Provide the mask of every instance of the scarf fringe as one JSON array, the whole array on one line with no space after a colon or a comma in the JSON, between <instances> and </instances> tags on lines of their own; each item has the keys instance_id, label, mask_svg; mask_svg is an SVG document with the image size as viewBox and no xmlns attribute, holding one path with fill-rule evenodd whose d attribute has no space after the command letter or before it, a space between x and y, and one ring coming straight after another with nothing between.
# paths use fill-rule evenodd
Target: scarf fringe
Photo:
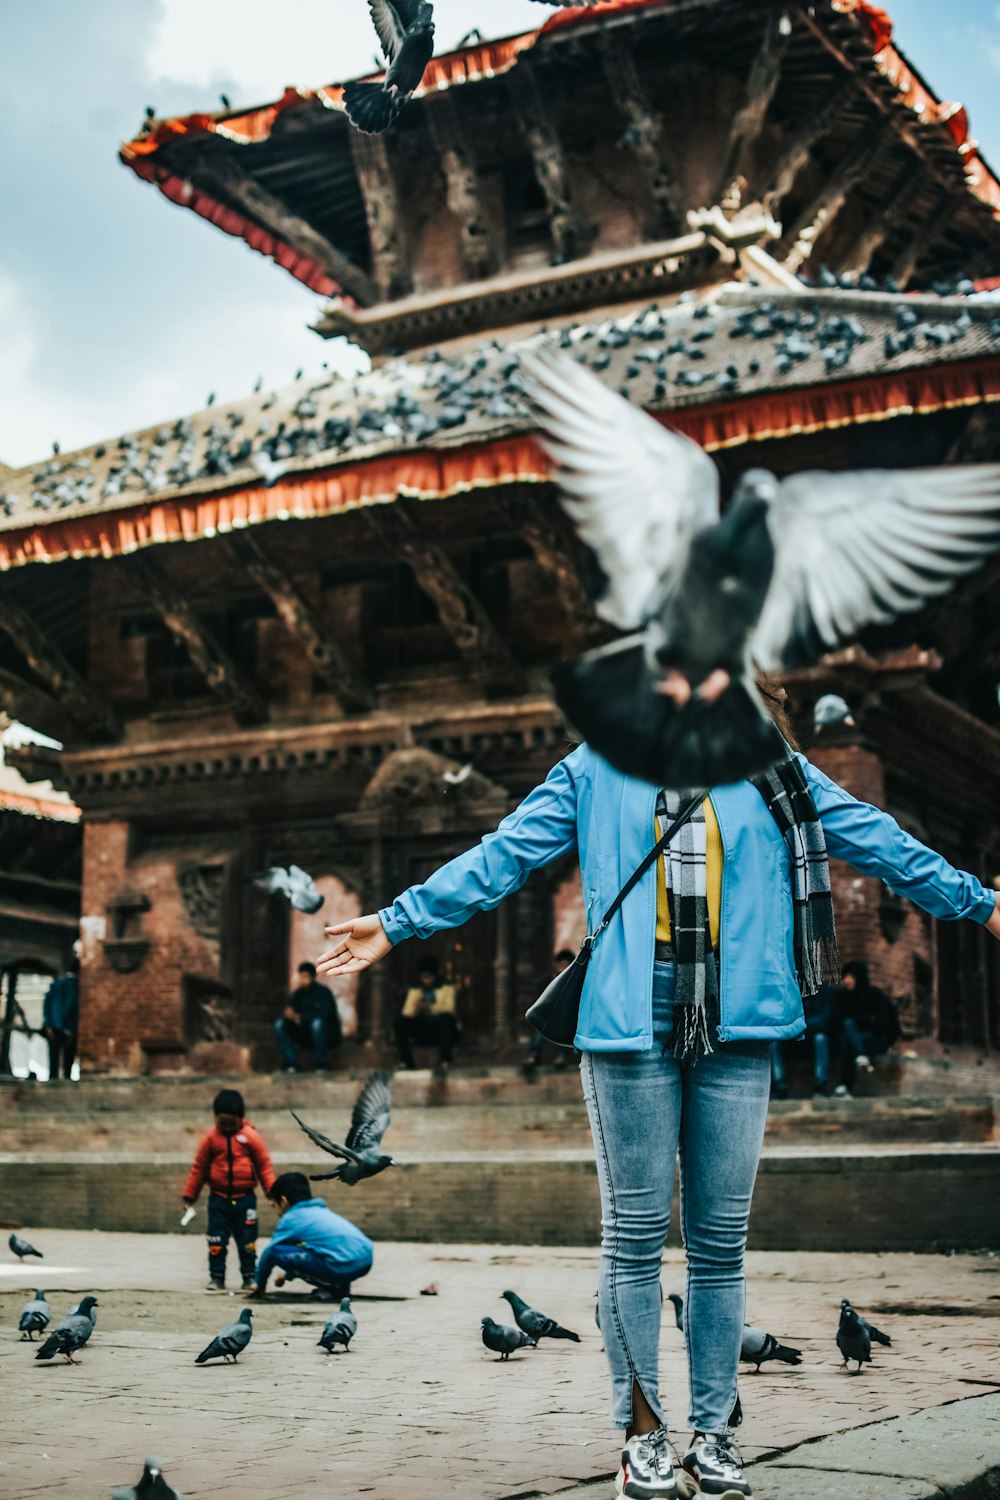
<instances>
[{"instance_id":1,"label":"scarf fringe","mask_svg":"<svg viewBox=\"0 0 1000 1500\"><path fill-rule=\"evenodd\" d=\"M805 996L815 994L828 979L834 983L839 982L841 969L839 949L835 934L829 934L815 940L804 948L801 957L801 967L798 976L801 993Z\"/></svg>"},{"instance_id":2,"label":"scarf fringe","mask_svg":"<svg viewBox=\"0 0 1000 1500\"><path fill-rule=\"evenodd\" d=\"M699 1058L713 1053L708 1027L707 1009L704 1004L690 1003L676 1008L679 1012L675 1026L672 1054L679 1061L695 1061Z\"/></svg>"}]
</instances>

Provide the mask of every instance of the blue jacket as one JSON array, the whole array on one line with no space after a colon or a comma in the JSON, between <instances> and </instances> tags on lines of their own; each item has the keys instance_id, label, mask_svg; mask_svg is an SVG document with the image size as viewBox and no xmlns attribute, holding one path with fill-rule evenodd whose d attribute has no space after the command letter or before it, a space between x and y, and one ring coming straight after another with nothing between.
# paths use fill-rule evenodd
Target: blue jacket
<instances>
[{"instance_id":1,"label":"blue jacket","mask_svg":"<svg viewBox=\"0 0 1000 1500\"><path fill-rule=\"evenodd\" d=\"M77 1033L79 1012L79 980L75 974L68 974L54 980L46 993L43 1005L43 1028L50 1028L72 1034Z\"/></svg>"},{"instance_id":2,"label":"blue jacket","mask_svg":"<svg viewBox=\"0 0 1000 1500\"><path fill-rule=\"evenodd\" d=\"M329 1209L323 1199L316 1198L291 1205L279 1218L267 1247L260 1257L256 1274L258 1285L264 1285L274 1264L274 1249L284 1244L308 1247L317 1255L342 1264L349 1261L371 1265L374 1248L371 1241L351 1222Z\"/></svg>"},{"instance_id":3,"label":"blue jacket","mask_svg":"<svg viewBox=\"0 0 1000 1500\"><path fill-rule=\"evenodd\" d=\"M656 792L652 785L622 776L583 744L554 767L545 781L474 848L443 866L429 880L404 892L379 915L392 943L456 926L520 888L534 870L577 849L590 932L652 845ZM790 867L786 844L755 786L746 781L715 788L711 794L724 846L721 922L721 1040L792 1038L804 1031L803 1009L795 970ZM906 834L890 816L856 799L799 756L823 825L829 854L878 879L938 918L987 921L994 910L994 893ZM582 995L577 1048L594 1051L648 1050L652 1045L652 975L655 932L656 867L639 882L595 945Z\"/></svg>"}]
</instances>

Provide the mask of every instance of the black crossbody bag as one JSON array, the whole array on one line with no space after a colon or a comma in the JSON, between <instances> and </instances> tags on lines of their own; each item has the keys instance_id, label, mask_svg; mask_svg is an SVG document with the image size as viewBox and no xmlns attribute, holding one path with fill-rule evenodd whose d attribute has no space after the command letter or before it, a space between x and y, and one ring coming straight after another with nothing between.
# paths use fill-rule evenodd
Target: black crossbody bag
<instances>
[{"instance_id":1,"label":"black crossbody bag","mask_svg":"<svg viewBox=\"0 0 1000 1500\"><path fill-rule=\"evenodd\" d=\"M572 1049L578 1028L581 997L588 966L594 945L630 892L705 798L707 792L701 791L686 804L678 816L645 857L618 894L594 932L586 936L573 963L553 979L526 1013L526 1018L544 1039L563 1048Z\"/></svg>"}]
</instances>

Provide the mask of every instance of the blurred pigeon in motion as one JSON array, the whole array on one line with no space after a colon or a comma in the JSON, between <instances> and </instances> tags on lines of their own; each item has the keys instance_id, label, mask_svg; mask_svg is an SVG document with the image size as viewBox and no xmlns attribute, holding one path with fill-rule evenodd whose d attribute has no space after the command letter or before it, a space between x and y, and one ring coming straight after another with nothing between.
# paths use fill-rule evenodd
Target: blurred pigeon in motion
<instances>
[{"instance_id":1,"label":"blurred pigeon in motion","mask_svg":"<svg viewBox=\"0 0 1000 1500\"><path fill-rule=\"evenodd\" d=\"M344 108L352 124L363 133L378 133L387 129L397 118L403 106L420 84L426 67L433 55L434 43L433 5L427 0L368 0L372 18L384 54L389 65L382 83L349 82L343 90Z\"/></svg>"},{"instance_id":2,"label":"blurred pigeon in motion","mask_svg":"<svg viewBox=\"0 0 1000 1500\"><path fill-rule=\"evenodd\" d=\"M162 1473L162 1459L149 1457L145 1460L143 1474L136 1485L116 1487L112 1494L112 1500L182 1500L181 1495L167 1483Z\"/></svg>"},{"instance_id":3,"label":"blurred pigeon in motion","mask_svg":"<svg viewBox=\"0 0 1000 1500\"><path fill-rule=\"evenodd\" d=\"M534 1346L534 1341L527 1334L519 1329L497 1324L491 1317L482 1317L482 1343L489 1349L499 1354L501 1361L506 1361L513 1352L520 1348Z\"/></svg>"},{"instance_id":4,"label":"blurred pigeon in motion","mask_svg":"<svg viewBox=\"0 0 1000 1500\"><path fill-rule=\"evenodd\" d=\"M444 772L442 778L446 785L454 787L462 785L472 774L473 766L471 762L464 765L457 771L447 770Z\"/></svg>"},{"instance_id":5,"label":"blurred pigeon in motion","mask_svg":"<svg viewBox=\"0 0 1000 1500\"><path fill-rule=\"evenodd\" d=\"M300 1127L323 1151L342 1159L343 1165L331 1172L323 1174L311 1174L311 1181L337 1180L352 1186L393 1166L393 1158L380 1151L382 1138L390 1122L391 1108L390 1082L391 1072L375 1071L369 1076L355 1103L350 1128L344 1145L337 1144L302 1121L294 1111L290 1111Z\"/></svg>"},{"instance_id":6,"label":"blurred pigeon in motion","mask_svg":"<svg viewBox=\"0 0 1000 1500\"><path fill-rule=\"evenodd\" d=\"M860 1373L863 1363L871 1361L871 1337L867 1327L849 1303L842 1304L840 1323L836 1338L837 1345L843 1357L843 1366L847 1367L849 1360L857 1360L857 1369L852 1373Z\"/></svg>"},{"instance_id":7,"label":"blurred pigeon in motion","mask_svg":"<svg viewBox=\"0 0 1000 1500\"><path fill-rule=\"evenodd\" d=\"M38 1350L35 1356L37 1360L48 1360L61 1353L68 1363L77 1363L72 1354L82 1349L93 1333L94 1325L90 1315L92 1305L96 1305L96 1298L88 1296L81 1302L78 1313L69 1314L61 1320Z\"/></svg>"},{"instance_id":8,"label":"blurred pigeon in motion","mask_svg":"<svg viewBox=\"0 0 1000 1500\"><path fill-rule=\"evenodd\" d=\"M27 1257L36 1257L40 1259L44 1258L41 1252L12 1232L8 1240L9 1249L21 1261Z\"/></svg>"},{"instance_id":9,"label":"blurred pigeon in motion","mask_svg":"<svg viewBox=\"0 0 1000 1500\"><path fill-rule=\"evenodd\" d=\"M830 693L822 696L816 701L813 711L813 721L815 729L820 730L841 725L853 727L855 723L850 707L840 695Z\"/></svg>"},{"instance_id":10,"label":"blurred pigeon in motion","mask_svg":"<svg viewBox=\"0 0 1000 1500\"><path fill-rule=\"evenodd\" d=\"M844 473L803 473L781 480L763 468L745 471L723 518L716 465L697 444L636 409L574 361L548 348L521 357L522 375L567 513L595 556L606 581L595 608L603 618L631 634L554 672L558 705L591 746L622 772L670 789L727 783L764 770L786 753L756 684L755 673L807 666L866 626L921 607L1000 546L1000 464Z\"/></svg>"},{"instance_id":11,"label":"blurred pigeon in motion","mask_svg":"<svg viewBox=\"0 0 1000 1500\"><path fill-rule=\"evenodd\" d=\"M244 1308L236 1322L226 1325L197 1357L194 1363L199 1364L221 1357L227 1362L238 1363L238 1355L245 1350L252 1337L252 1309Z\"/></svg>"},{"instance_id":12,"label":"blurred pigeon in motion","mask_svg":"<svg viewBox=\"0 0 1000 1500\"><path fill-rule=\"evenodd\" d=\"M773 1335L745 1323L742 1331L740 1360L755 1366L755 1373L759 1372L761 1364L774 1360L794 1365L802 1363L802 1355L800 1350L784 1345Z\"/></svg>"},{"instance_id":13,"label":"blurred pigeon in motion","mask_svg":"<svg viewBox=\"0 0 1000 1500\"><path fill-rule=\"evenodd\" d=\"M892 1343L891 1337L877 1328L859 1314L857 1314L858 1320L867 1331L872 1342L875 1342L890 1348ZM841 1310L848 1309L855 1311L847 1298L841 1300Z\"/></svg>"},{"instance_id":14,"label":"blurred pigeon in motion","mask_svg":"<svg viewBox=\"0 0 1000 1500\"><path fill-rule=\"evenodd\" d=\"M349 1344L357 1330L357 1317L352 1313L350 1298L346 1297L341 1300L339 1312L330 1315L325 1325L318 1343L328 1354L332 1354L338 1345L342 1346L345 1352L349 1352Z\"/></svg>"},{"instance_id":15,"label":"blurred pigeon in motion","mask_svg":"<svg viewBox=\"0 0 1000 1500\"><path fill-rule=\"evenodd\" d=\"M33 1341L35 1332L42 1333L51 1321L52 1312L43 1290L37 1289L33 1298L26 1303L20 1315L19 1326L23 1340Z\"/></svg>"},{"instance_id":16,"label":"blurred pigeon in motion","mask_svg":"<svg viewBox=\"0 0 1000 1500\"><path fill-rule=\"evenodd\" d=\"M553 1319L542 1314L529 1306L513 1291L507 1290L502 1293L502 1298L509 1303L518 1326L535 1343L544 1337L580 1342L578 1335L564 1328Z\"/></svg>"},{"instance_id":17,"label":"blurred pigeon in motion","mask_svg":"<svg viewBox=\"0 0 1000 1500\"><path fill-rule=\"evenodd\" d=\"M325 899L309 874L296 865L290 865L287 870L281 867L271 867L247 877L249 882L270 893L278 893L286 897L293 908L308 914L314 913L322 907Z\"/></svg>"}]
</instances>

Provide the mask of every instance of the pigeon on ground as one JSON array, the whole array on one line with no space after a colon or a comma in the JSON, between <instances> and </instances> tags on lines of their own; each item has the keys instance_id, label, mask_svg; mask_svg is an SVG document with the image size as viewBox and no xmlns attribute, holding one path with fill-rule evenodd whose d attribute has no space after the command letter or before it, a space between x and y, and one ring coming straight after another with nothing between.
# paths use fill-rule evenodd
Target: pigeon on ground
<instances>
[{"instance_id":1,"label":"pigeon on ground","mask_svg":"<svg viewBox=\"0 0 1000 1500\"><path fill-rule=\"evenodd\" d=\"M94 1298L90 1297L82 1300L71 1308L68 1316L74 1316L80 1314L89 1316L93 1326L96 1327L97 1315L97 1308L98 1304ZM84 1307L84 1301L88 1301L89 1305L85 1311Z\"/></svg>"},{"instance_id":2,"label":"pigeon on ground","mask_svg":"<svg viewBox=\"0 0 1000 1500\"><path fill-rule=\"evenodd\" d=\"M840 1323L836 1337L837 1345L843 1357L843 1364L846 1369L849 1360L857 1360L857 1368L854 1373L860 1373L863 1363L871 1361L871 1337L867 1327L849 1303L842 1304Z\"/></svg>"},{"instance_id":3,"label":"pigeon on ground","mask_svg":"<svg viewBox=\"0 0 1000 1500\"><path fill-rule=\"evenodd\" d=\"M19 1325L23 1340L33 1341L35 1332L43 1332L51 1320L51 1307L45 1299L45 1292L40 1289L35 1291L34 1298L26 1303L20 1316Z\"/></svg>"},{"instance_id":4,"label":"pigeon on ground","mask_svg":"<svg viewBox=\"0 0 1000 1500\"><path fill-rule=\"evenodd\" d=\"M501 1361L506 1361L513 1352L522 1347L532 1347L535 1341L519 1329L497 1324L491 1317L482 1317L482 1341L487 1348L499 1354Z\"/></svg>"},{"instance_id":5,"label":"pigeon on ground","mask_svg":"<svg viewBox=\"0 0 1000 1500\"><path fill-rule=\"evenodd\" d=\"M332 1172L311 1175L311 1181L337 1180L352 1186L393 1166L393 1158L380 1151L382 1138L390 1122L391 1106L390 1086L391 1072L375 1071L369 1076L355 1103L350 1128L344 1145L337 1144L302 1121L294 1111L290 1111L302 1130L324 1151L342 1159L343 1165Z\"/></svg>"},{"instance_id":6,"label":"pigeon on ground","mask_svg":"<svg viewBox=\"0 0 1000 1500\"><path fill-rule=\"evenodd\" d=\"M350 1298L346 1297L341 1300L340 1311L331 1315L325 1325L318 1344L325 1349L328 1355L333 1353L337 1345L341 1345L345 1352L349 1352L349 1344L357 1330L357 1317L352 1313Z\"/></svg>"},{"instance_id":7,"label":"pigeon on ground","mask_svg":"<svg viewBox=\"0 0 1000 1500\"><path fill-rule=\"evenodd\" d=\"M510 1305L518 1327L536 1343L544 1337L580 1342L578 1335L564 1328L553 1319L542 1314L529 1306L514 1291L506 1290L501 1295Z\"/></svg>"},{"instance_id":8,"label":"pigeon on ground","mask_svg":"<svg viewBox=\"0 0 1000 1500\"><path fill-rule=\"evenodd\" d=\"M583 540L596 554L606 584L595 606L601 617L631 634L555 671L556 701L579 733L621 772L670 788L724 784L761 771L786 754L755 681L757 668L774 672L808 665L867 626L920 607L1000 546L1000 464L844 473L803 473L781 480L763 468L745 471L721 520L719 473L710 457L694 442L633 407L575 362L549 348L521 357L522 376L565 507Z\"/></svg>"},{"instance_id":9,"label":"pigeon on ground","mask_svg":"<svg viewBox=\"0 0 1000 1500\"><path fill-rule=\"evenodd\" d=\"M167 1483L162 1474L162 1460L149 1456L145 1461L143 1475L135 1486L119 1486L112 1492L112 1500L182 1500L181 1495Z\"/></svg>"},{"instance_id":10,"label":"pigeon on ground","mask_svg":"<svg viewBox=\"0 0 1000 1500\"><path fill-rule=\"evenodd\" d=\"M72 1354L82 1349L93 1333L94 1325L90 1315L92 1306L96 1304L96 1298L89 1296L84 1298L77 1313L67 1314L55 1328L38 1350L35 1357L39 1360L48 1360L61 1353L69 1363L77 1363Z\"/></svg>"},{"instance_id":11,"label":"pigeon on ground","mask_svg":"<svg viewBox=\"0 0 1000 1500\"><path fill-rule=\"evenodd\" d=\"M292 907L308 914L314 913L322 907L325 899L309 874L296 865L290 865L287 870L281 867L271 867L248 877L249 882L270 893L279 893L288 899Z\"/></svg>"},{"instance_id":12,"label":"pigeon on ground","mask_svg":"<svg viewBox=\"0 0 1000 1500\"><path fill-rule=\"evenodd\" d=\"M433 55L434 43L433 5L427 0L369 0L369 6L383 52L389 65L382 83L350 82L343 90L344 108L352 124L363 133L378 133L387 129L397 118L402 108L420 84L425 70Z\"/></svg>"},{"instance_id":13,"label":"pigeon on ground","mask_svg":"<svg viewBox=\"0 0 1000 1500\"><path fill-rule=\"evenodd\" d=\"M858 1318L863 1327L867 1329L869 1336L872 1341L890 1348L892 1343L891 1337L880 1330L858 1314ZM847 1298L841 1300L841 1309L849 1308L853 1309L852 1305Z\"/></svg>"},{"instance_id":14,"label":"pigeon on ground","mask_svg":"<svg viewBox=\"0 0 1000 1500\"><path fill-rule=\"evenodd\" d=\"M202 1364L212 1359L221 1357L227 1362L238 1363L238 1355L245 1350L252 1336L252 1309L244 1308L236 1322L226 1325L197 1357L194 1363Z\"/></svg>"},{"instance_id":15,"label":"pigeon on ground","mask_svg":"<svg viewBox=\"0 0 1000 1500\"><path fill-rule=\"evenodd\" d=\"M9 1249L21 1261L27 1257L36 1257L40 1259L44 1258L41 1252L12 1232L8 1240Z\"/></svg>"},{"instance_id":16,"label":"pigeon on ground","mask_svg":"<svg viewBox=\"0 0 1000 1500\"><path fill-rule=\"evenodd\" d=\"M755 1373L759 1373L760 1367L763 1363L775 1360L794 1365L800 1364L802 1360L801 1350L783 1345L775 1336L745 1323L742 1334L740 1360L755 1365Z\"/></svg>"}]
</instances>

